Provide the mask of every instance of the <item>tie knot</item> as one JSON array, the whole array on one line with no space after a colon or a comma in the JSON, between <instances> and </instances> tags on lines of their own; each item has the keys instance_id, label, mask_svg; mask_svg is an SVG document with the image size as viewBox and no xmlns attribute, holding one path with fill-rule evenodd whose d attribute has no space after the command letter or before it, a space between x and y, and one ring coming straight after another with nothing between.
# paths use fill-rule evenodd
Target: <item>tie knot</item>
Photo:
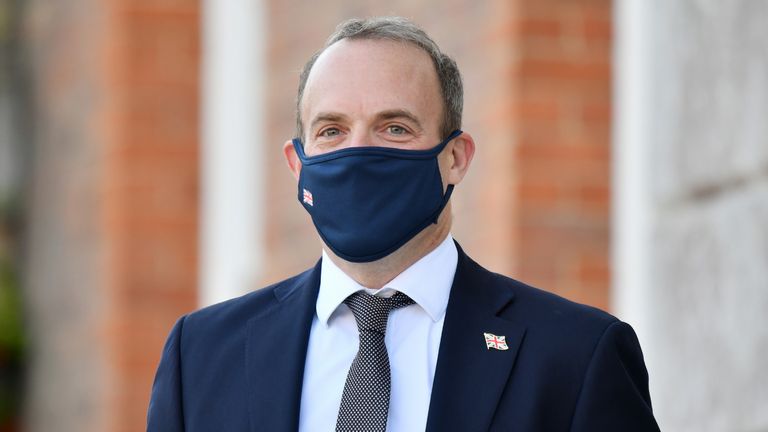
<instances>
[{"instance_id":1,"label":"tie knot","mask_svg":"<svg viewBox=\"0 0 768 432\"><path fill-rule=\"evenodd\" d=\"M344 302L351 310L355 318L360 331L374 331L383 334L386 332L387 322L389 314L392 310L414 304L414 301L406 295L400 292L396 292L393 296L387 298L373 295L362 292L356 292L345 299Z\"/></svg>"}]
</instances>

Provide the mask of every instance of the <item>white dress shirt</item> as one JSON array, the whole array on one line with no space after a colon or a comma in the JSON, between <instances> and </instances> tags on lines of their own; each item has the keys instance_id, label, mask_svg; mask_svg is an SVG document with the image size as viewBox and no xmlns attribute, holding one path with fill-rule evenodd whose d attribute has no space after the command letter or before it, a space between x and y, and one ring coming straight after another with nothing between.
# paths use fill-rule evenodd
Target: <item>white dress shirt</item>
<instances>
[{"instance_id":1,"label":"white dress shirt","mask_svg":"<svg viewBox=\"0 0 768 432\"><path fill-rule=\"evenodd\" d=\"M408 268L381 289L373 290L363 287L338 268L327 255L323 253L320 284L315 316L312 322L304 373L300 412L300 432L334 431L347 373L359 347L359 333L352 311L342 302L352 293L362 290L375 295L389 296L399 291L409 296L416 304L390 312L385 338L391 369L391 392L387 428L388 432L425 431L432 387L445 313L459 255L450 234L438 247Z\"/></svg>"}]
</instances>

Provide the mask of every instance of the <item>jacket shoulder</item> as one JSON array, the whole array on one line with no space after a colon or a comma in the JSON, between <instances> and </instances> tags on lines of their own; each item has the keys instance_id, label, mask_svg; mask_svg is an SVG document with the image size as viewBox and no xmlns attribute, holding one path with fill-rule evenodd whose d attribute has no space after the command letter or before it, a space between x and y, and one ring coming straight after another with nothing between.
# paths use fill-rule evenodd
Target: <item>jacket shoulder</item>
<instances>
[{"instance_id":1,"label":"jacket shoulder","mask_svg":"<svg viewBox=\"0 0 768 432\"><path fill-rule=\"evenodd\" d=\"M634 333L631 327L614 316L600 309L573 301L502 275L494 274L493 278L501 289L513 292L513 300L499 315L504 318L521 324L526 330L525 342L526 346L526 353L531 354L542 364L556 369L569 368L584 372L600 342L612 334L612 329L620 328L625 330L634 337Z\"/></svg>"},{"instance_id":2,"label":"jacket shoulder","mask_svg":"<svg viewBox=\"0 0 768 432\"><path fill-rule=\"evenodd\" d=\"M191 333L196 339L204 335L221 336L222 332L242 330L249 319L265 313L275 306L278 301L296 294L300 290L304 288L308 279L312 276L313 268L297 275L262 288L257 289L244 295L199 309L183 317L184 321L184 333L187 338Z\"/></svg>"},{"instance_id":3,"label":"jacket shoulder","mask_svg":"<svg viewBox=\"0 0 768 432\"><path fill-rule=\"evenodd\" d=\"M496 298L506 298L511 299L499 313L501 317L519 322L529 326L545 326L549 325L570 327L575 326L595 326L604 329L619 319L598 308L573 301L551 292L530 285L502 274L496 273L486 269L474 261L459 248L460 254L459 267L467 281L487 294Z\"/></svg>"},{"instance_id":4,"label":"jacket shoulder","mask_svg":"<svg viewBox=\"0 0 768 432\"><path fill-rule=\"evenodd\" d=\"M502 275L494 274L496 280L507 289L512 291L514 295L514 305L515 313L533 322L540 321L569 326L574 325L596 326L604 329L619 319L607 312L596 307L576 302L549 291L541 289Z\"/></svg>"}]
</instances>

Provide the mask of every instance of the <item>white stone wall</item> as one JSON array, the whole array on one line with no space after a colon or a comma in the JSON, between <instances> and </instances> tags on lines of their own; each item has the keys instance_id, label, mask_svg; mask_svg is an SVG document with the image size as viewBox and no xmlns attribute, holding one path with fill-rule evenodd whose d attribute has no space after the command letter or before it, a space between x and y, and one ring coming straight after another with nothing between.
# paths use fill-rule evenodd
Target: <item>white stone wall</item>
<instances>
[{"instance_id":1,"label":"white stone wall","mask_svg":"<svg viewBox=\"0 0 768 432\"><path fill-rule=\"evenodd\" d=\"M646 16L642 23L646 41L640 81L648 90L639 113L645 118L644 180L648 187L644 205L647 215L643 226L633 227L647 233L647 241L628 246L622 240L628 233L616 232L617 248L641 248L633 252L645 257L643 269L632 268L633 262L623 263L623 270L645 272L645 286L630 288L639 292L620 294L627 287L615 286L621 298L643 298L644 310L633 315L631 301L618 308L637 318L649 368L654 408L663 431L768 431L768 1L666 0L643 1ZM617 21L618 34L629 18ZM619 88L618 96L632 94ZM616 147L627 145L617 138Z\"/></svg>"},{"instance_id":2,"label":"white stone wall","mask_svg":"<svg viewBox=\"0 0 768 432\"><path fill-rule=\"evenodd\" d=\"M21 271L27 336L23 431L28 432L87 432L108 430L105 420L109 415L108 389L117 384L109 381L106 341L114 336L103 324L112 312L107 306L104 239L101 206L104 199L103 140L98 125L103 123L104 98L94 64L102 64L100 44L105 40L95 18L104 12L96 0L78 0L64 3L51 0L28 0L23 3L22 19L25 27L24 47L29 75L30 111L24 127L28 129L30 158L24 209L24 252Z\"/></svg>"}]
</instances>

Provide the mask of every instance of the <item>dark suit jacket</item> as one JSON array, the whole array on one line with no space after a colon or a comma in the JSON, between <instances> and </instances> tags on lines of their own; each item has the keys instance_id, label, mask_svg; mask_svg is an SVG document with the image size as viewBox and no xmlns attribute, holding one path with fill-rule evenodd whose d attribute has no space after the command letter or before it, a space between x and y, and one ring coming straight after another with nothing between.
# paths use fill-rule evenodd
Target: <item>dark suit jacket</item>
<instances>
[{"instance_id":1,"label":"dark suit jacket","mask_svg":"<svg viewBox=\"0 0 768 432\"><path fill-rule=\"evenodd\" d=\"M597 309L575 303L483 269L459 249L459 260L447 308L426 428L430 432L513 431L657 431L648 390L648 377L639 345L632 327ZM300 399L307 345L319 287L320 263L311 270L245 296L202 309L179 319L169 335L155 379L148 414L148 430L154 432L193 431L297 431ZM506 336L509 349L502 351L486 348L483 332Z\"/></svg>"}]
</instances>

